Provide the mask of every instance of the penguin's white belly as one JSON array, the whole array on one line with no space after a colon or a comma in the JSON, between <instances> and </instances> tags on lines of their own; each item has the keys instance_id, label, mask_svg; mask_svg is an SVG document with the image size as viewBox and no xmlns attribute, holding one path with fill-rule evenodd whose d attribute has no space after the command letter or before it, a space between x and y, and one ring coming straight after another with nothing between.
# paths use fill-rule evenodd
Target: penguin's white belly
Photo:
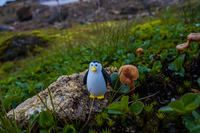
<instances>
[{"instance_id":1,"label":"penguin's white belly","mask_svg":"<svg viewBox=\"0 0 200 133\"><path fill-rule=\"evenodd\" d=\"M102 74L103 73L94 73L92 72L88 74L87 81L87 86L88 90L90 93L91 94L95 96L105 95L104 94L106 93L107 89L106 83L104 78Z\"/></svg>"}]
</instances>

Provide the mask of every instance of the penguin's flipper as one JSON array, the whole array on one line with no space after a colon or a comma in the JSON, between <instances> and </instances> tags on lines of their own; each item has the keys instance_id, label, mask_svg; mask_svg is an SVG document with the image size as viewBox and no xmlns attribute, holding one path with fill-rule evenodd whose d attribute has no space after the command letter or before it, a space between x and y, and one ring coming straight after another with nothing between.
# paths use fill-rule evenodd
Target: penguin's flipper
<instances>
[{"instance_id":1,"label":"penguin's flipper","mask_svg":"<svg viewBox=\"0 0 200 133\"><path fill-rule=\"evenodd\" d=\"M108 81L109 81L111 86L113 87L113 84L111 79L109 75L103 67L102 69L102 73L106 82L107 85L107 80L106 79L108 79Z\"/></svg>"},{"instance_id":2,"label":"penguin's flipper","mask_svg":"<svg viewBox=\"0 0 200 133\"><path fill-rule=\"evenodd\" d=\"M83 80L83 84L86 84L87 82L87 78L89 70L85 73Z\"/></svg>"}]
</instances>

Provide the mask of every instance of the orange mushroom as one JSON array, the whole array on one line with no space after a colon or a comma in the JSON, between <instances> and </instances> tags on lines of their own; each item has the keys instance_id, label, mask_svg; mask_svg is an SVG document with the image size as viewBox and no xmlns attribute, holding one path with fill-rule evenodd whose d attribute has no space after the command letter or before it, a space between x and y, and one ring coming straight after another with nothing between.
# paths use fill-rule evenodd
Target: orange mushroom
<instances>
[{"instance_id":1,"label":"orange mushroom","mask_svg":"<svg viewBox=\"0 0 200 133\"><path fill-rule=\"evenodd\" d=\"M141 53L145 51L141 48L139 48L135 51L137 52L138 52L137 58L138 57L140 57Z\"/></svg>"},{"instance_id":2,"label":"orange mushroom","mask_svg":"<svg viewBox=\"0 0 200 133\"><path fill-rule=\"evenodd\" d=\"M134 80L137 80L139 76L139 73L137 67L132 65L125 65L121 67L120 68L118 74L120 75L120 79L121 83L125 83L130 87L130 91L131 90L135 88ZM129 93L131 94L135 93L134 92L134 90Z\"/></svg>"}]
</instances>

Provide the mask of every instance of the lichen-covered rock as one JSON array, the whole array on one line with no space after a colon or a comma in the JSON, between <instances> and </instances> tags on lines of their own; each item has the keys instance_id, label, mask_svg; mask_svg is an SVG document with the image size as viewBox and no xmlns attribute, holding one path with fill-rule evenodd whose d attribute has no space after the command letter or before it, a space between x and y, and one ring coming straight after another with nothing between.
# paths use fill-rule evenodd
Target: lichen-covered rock
<instances>
[{"instance_id":1,"label":"lichen-covered rock","mask_svg":"<svg viewBox=\"0 0 200 133\"><path fill-rule=\"evenodd\" d=\"M80 73L74 74L69 76L65 75L58 78L56 82L53 83L48 87L50 91L53 101L56 113L57 116L61 119L67 119L68 117L72 120L75 120L77 118L81 118L83 121L86 120L86 116L89 114L93 99L89 98L89 93L85 84L84 86L82 80L86 71ZM18 126L21 128L27 125L30 117L33 115L34 111L38 110L40 112L47 109L45 107L37 95L30 98L28 99L22 103L14 109L14 114L13 116L13 110L12 110L6 114L12 119L15 117ZM95 99L92 110L92 115L98 112L101 112L102 107L107 107L108 104L110 99L111 93L111 88L108 84L108 89L105 95L105 98L102 100ZM48 94L48 89L45 89L45 90L39 93L39 95L47 106L49 110L53 110L49 93ZM114 72L118 72L116 68L106 68L106 71L110 74ZM83 117L82 115L81 117L82 113L83 111ZM65 115L67 114L68 116Z\"/></svg>"}]
</instances>

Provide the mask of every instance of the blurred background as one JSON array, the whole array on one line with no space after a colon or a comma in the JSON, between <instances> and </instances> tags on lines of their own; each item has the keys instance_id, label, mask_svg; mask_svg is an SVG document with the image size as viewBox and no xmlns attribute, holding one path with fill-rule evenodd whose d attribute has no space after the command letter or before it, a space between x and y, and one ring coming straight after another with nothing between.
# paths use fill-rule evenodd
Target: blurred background
<instances>
[{"instance_id":1,"label":"blurred background","mask_svg":"<svg viewBox=\"0 0 200 133\"><path fill-rule=\"evenodd\" d=\"M0 30L32 30L47 27L61 29L70 27L75 24L86 24L94 22L98 22L118 20L134 20L142 17L159 15L158 14L164 11L165 8L172 7L176 7L176 12L182 12L181 4L183 8L189 3L195 2L192 0L133 0L108 0L110 1L104 0L1 0L0 6L0 26L1 26Z\"/></svg>"}]
</instances>

